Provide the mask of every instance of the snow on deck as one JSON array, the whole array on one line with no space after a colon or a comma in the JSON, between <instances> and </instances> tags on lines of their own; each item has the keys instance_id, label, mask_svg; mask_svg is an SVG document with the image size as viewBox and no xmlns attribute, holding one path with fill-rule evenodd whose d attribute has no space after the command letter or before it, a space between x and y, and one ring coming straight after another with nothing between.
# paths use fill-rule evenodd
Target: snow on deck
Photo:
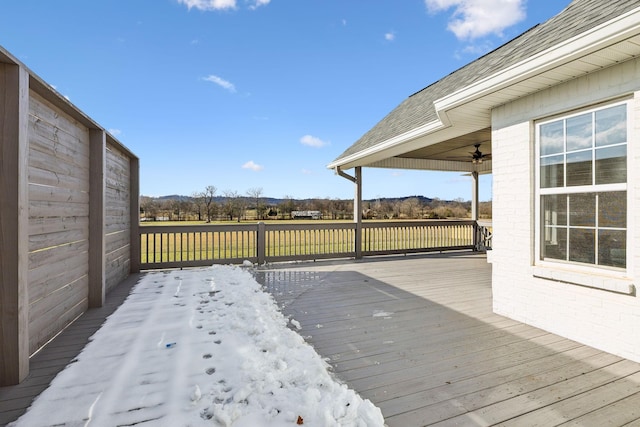
<instances>
[{"instance_id":1,"label":"snow on deck","mask_svg":"<svg viewBox=\"0 0 640 427\"><path fill-rule=\"evenodd\" d=\"M202 425L237 426L384 426L381 410L337 380L328 371L329 365L295 332L288 327L288 319L281 314L273 300L244 268L226 266L215 266L203 269L155 272L144 275L124 304L109 318L74 362L58 375L47 390L38 397L25 415L11 425L32 427L50 425L96 426L113 425L194 426Z\"/></svg>"}]
</instances>

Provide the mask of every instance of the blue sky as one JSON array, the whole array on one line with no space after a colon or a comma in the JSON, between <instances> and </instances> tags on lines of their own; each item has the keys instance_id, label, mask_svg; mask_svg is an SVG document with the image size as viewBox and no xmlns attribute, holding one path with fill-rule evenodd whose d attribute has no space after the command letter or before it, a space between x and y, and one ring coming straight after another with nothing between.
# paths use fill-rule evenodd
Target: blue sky
<instances>
[{"instance_id":1,"label":"blue sky","mask_svg":"<svg viewBox=\"0 0 640 427\"><path fill-rule=\"evenodd\" d=\"M303 198L353 198L353 185L325 167L405 98L562 10L570 1L509 0L0 0L0 44L141 158L141 195L192 194L213 184L221 195L229 191L243 195L250 189L261 188L263 196ZM449 199L472 197L469 178L458 174L364 168L363 196L367 198L419 195ZM481 200L491 200L491 177L481 178Z\"/></svg>"}]
</instances>

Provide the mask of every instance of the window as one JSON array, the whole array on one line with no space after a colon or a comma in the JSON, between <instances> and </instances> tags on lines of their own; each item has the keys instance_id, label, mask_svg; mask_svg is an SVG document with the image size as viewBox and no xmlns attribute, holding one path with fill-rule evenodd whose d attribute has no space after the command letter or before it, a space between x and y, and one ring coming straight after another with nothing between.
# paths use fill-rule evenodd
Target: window
<instances>
[{"instance_id":1,"label":"window","mask_svg":"<svg viewBox=\"0 0 640 427\"><path fill-rule=\"evenodd\" d=\"M574 115L539 123L536 129L538 146L539 174L538 186L540 217L540 259L612 268L625 269L627 262L627 145L628 131L626 102Z\"/></svg>"}]
</instances>

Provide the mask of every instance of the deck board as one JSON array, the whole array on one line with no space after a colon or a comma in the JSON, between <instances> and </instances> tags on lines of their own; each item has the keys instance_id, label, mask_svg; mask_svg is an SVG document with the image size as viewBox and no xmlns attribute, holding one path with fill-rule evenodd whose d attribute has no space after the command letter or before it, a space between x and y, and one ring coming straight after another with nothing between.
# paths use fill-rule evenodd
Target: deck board
<instances>
[{"instance_id":1,"label":"deck board","mask_svg":"<svg viewBox=\"0 0 640 427\"><path fill-rule=\"evenodd\" d=\"M389 427L463 425L548 426L565 424L593 426L640 425L640 364L636 363L492 313L491 268L483 255L460 253L378 258L359 261L333 261L263 266L255 275L274 296L284 313L300 323L300 333L330 364L336 376L380 407Z\"/></svg>"}]
</instances>

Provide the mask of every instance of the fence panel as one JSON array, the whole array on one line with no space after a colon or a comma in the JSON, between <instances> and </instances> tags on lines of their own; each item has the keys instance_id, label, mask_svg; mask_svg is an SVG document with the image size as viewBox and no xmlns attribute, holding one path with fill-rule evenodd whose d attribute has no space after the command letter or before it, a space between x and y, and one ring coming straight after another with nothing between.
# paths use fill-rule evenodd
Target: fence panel
<instances>
[{"instance_id":1,"label":"fence panel","mask_svg":"<svg viewBox=\"0 0 640 427\"><path fill-rule=\"evenodd\" d=\"M363 255L378 255L416 253L421 252L453 250L474 249L474 243L475 221L417 221L405 222L399 221L386 223L363 223Z\"/></svg>"},{"instance_id":2,"label":"fence panel","mask_svg":"<svg viewBox=\"0 0 640 427\"><path fill-rule=\"evenodd\" d=\"M265 224L265 246L264 250L265 260L269 262L293 260L310 260L317 259L351 257L355 256L354 242L355 238L355 224L339 223L316 223L312 224Z\"/></svg>"},{"instance_id":3,"label":"fence panel","mask_svg":"<svg viewBox=\"0 0 640 427\"><path fill-rule=\"evenodd\" d=\"M257 263L257 224L236 224L233 225L145 226L140 227L141 265L142 269L204 266L219 263L241 263L245 260Z\"/></svg>"}]
</instances>

